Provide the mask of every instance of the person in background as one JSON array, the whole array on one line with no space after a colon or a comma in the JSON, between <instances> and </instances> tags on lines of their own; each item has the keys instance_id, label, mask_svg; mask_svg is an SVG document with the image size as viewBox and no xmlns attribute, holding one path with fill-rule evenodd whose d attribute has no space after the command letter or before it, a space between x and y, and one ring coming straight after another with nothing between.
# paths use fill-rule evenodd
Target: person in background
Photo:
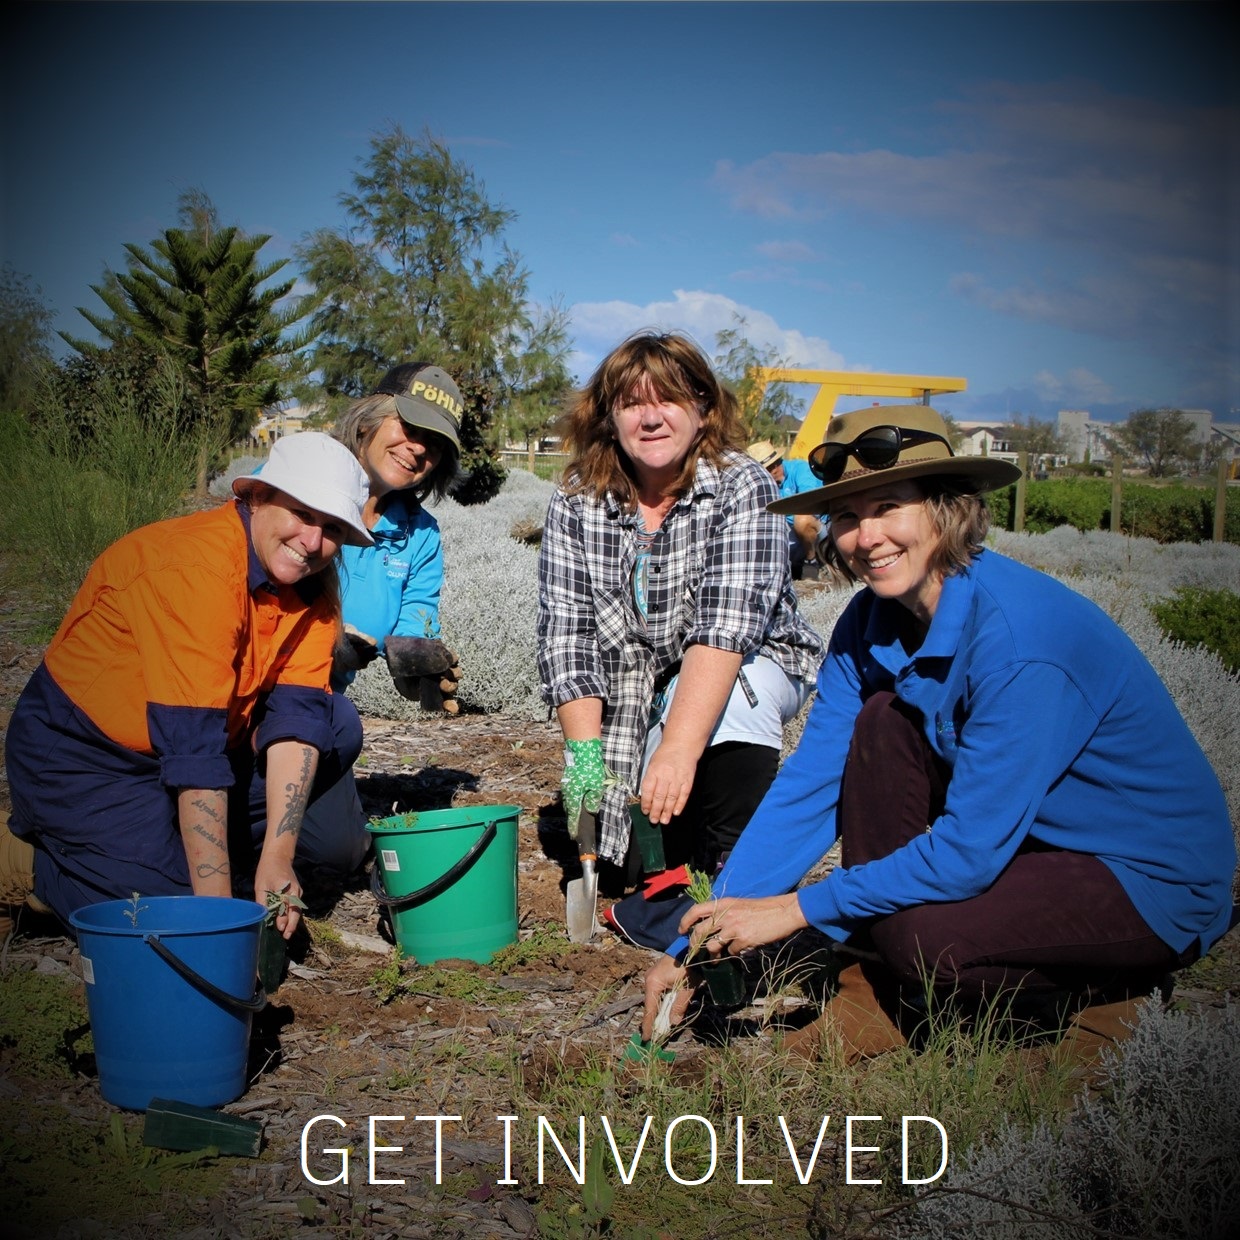
<instances>
[{"instance_id":1,"label":"person in background","mask_svg":"<svg viewBox=\"0 0 1240 1240\"><path fill-rule=\"evenodd\" d=\"M442 368L427 362L409 362L391 368L372 393L352 403L338 421L333 435L356 457L368 480L361 518L372 540L366 545L346 546L342 552L342 606L347 641L338 649L332 672L333 710L343 719L361 720L345 692L361 668L386 653L390 637L414 639L401 649L404 656L412 644L419 662L412 675L402 672L402 660L388 659L395 686L403 696L422 702L427 698L422 680L429 680L433 699L454 714L460 671L456 658L440 640L440 595L444 576L442 544L438 522L423 505L431 496L442 500L457 475L463 402L458 386ZM324 859L328 877L352 874L366 861L370 841L353 771L348 769L307 814L302 834L337 841L338 853Z\"/></svg>"},{"instance_id":2,"label":"person in background","mask_svg":"<svg viewBox=\"0 0 1240 1240\"><path fill-rule=\"evenodd\" d=\"M715 900L688 908L679 926L710 954L738 953L781 940L807 925L858 951L817 1023L785 1039L788 1049L811 1056L831 1042L852 1060L903 1045L927 984L934 1001L972 1007L1017 999L1070 1022L1063 1044L1085 1058L1130 1031L1138 1002L1174 970L1196 960L1228 929L1236 849L1221 784L1153 668L1121 629L1094 604L1054 579L983 547L988 519L982 493L1018 478L1016 467L994 458L955 458L942 417L924 405L876 407L836 417L809 459L822 487L772 505L774 512L828 512L830 566L863 586L836 625L804 732L714 884ZM648 1038L665 993L678 988L671 1013L683 1015L691 989L679 958L688 944L680 938L647 974L644 1030ZM822 880L796 887L839 836L843 861Z\"/></svg>"},{"instance_id":3,"label":"person in background","mask_svg":"<svg viewBox=\"0 0 1240 1240\"><path fill-rule=\"evenodd\" d=\"M631 846L630 801L635 797L653 825L662 829L669 869L686 862L711 874L730 850L779 766L783 725L807 699L823 652L820 640L799 615L789 572L785 524L765 509L777 496L772 478L742 451L736 404L696 345L678 334L639 333L610 352L575 398L565 421L565 442L571 458L549 504L539 556L538 660L544 699L555 708L565 737L564 806L573 836L582 807L598 813L599 858L626 868ZM664 946L675 929L660 925L640 892L610 909L612 927L649 946ZM637 878L636 855L625 877Z\"/></svg>"},{"instance_id":4,"label":"person in background","mask_svg":"<svg viewBox=\"0 0 1240 1240\"><path fill-rule=\"evenodd\" d=\"M361 747L361 726L338 727L328 680L341 627L337 553L342 546L371 544L361 513L366 477L349 451L327 435L309 432L280 439L259 473L233 482L234 500L220 507L144 526L117 541L96 559L14 710L6 735L6 761L12 804L11 822L0 828L0 897L7 909L25 903L65 921L80 906L133 895L247 895L281 902L275 925L288 938L299 920L302 868L318 863L317 849L335 841L303 838L300 828L307 805L351 765Z\"/></svg>"},{"instance_id":5,"label":"person in background","mask_svg":"<svg viewBox=\"0 0 1240 1240\"><path fill-rule=\"evenodd\" d=\"M779 488L780 497L787 497L815 487L817 482L805 461L785 458L769 440L761 440L749 445L746 452L769 472ZM802 580L808 567L811 578L817 575L817 546L823 525L816 516L808 514L787 515L792 580Z\"/></svg>"}]
</instances>

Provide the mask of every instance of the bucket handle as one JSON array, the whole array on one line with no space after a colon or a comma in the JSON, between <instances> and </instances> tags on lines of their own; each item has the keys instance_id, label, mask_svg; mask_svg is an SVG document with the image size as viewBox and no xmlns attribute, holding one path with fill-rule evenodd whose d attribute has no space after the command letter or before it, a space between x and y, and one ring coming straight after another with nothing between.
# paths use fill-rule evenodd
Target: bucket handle
<instances>
[{"instance_id":1,"label":"bucket handle","mask_svg":"<svg viewBox=\"0 0 1240 1240\"><path fill-rule=\"evenodd\" d=\"M379 864L374 865L371 872L371 889L380 905L398 911L422 901L431 899L440 894L459 879L468 870L497 835L499 820L490 820L485 826L483 833L471 849L446 872L419 890L397 897L390 896L383 890Z\"/></svg>"},{"instance_id":2,"label":"bucket handle","mask_svg":"<svg viewBox=\"0 0 1240 1240\"><path fill-rule=\"evenodd\" d=\"M143 936L143 941L148 945L185 980L221 1006L240 1012L258 1013L267 1005L267 997L260 981L256 980L255 993L250 999L238 998L218 987L193 969L176 955L153 932Z\"/></svg>"}]
</instances>

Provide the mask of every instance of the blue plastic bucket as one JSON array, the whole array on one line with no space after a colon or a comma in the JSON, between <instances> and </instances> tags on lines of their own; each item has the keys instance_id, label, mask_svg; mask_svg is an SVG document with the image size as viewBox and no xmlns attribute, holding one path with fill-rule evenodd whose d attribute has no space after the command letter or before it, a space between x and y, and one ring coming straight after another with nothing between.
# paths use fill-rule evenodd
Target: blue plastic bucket
<instances>
[{"instance_id":1,"label":"blue plastic bucket","mask_svg":"<svg viewBox=\"0 0 1240 1240\"><path fill-rule=\"evenodd\" d=\"M247 1057L252 1015L267 1002L256 978L260 931L266 910L255 902L220 897L172 896L107 901L80 909L69 917L77 933L101 1094L109 1103L142 1112L156 1096L202 1106L217 1106L237 1099L245 1090Z\"/></svg>"},{"instance_id":2,"label":"blue plastic bucket","mask_svg":"<svg viewBox=\"0 0 1240 1240\"><path fill-rule=\"evenodd\" d=\"M378 862L372 872L372 888L378 900L391 912L394 935L403 954L425 965L448 957L488 963L496 952L517 941L517 832L520 809L514 805L464 807L399 815L368 824Z\"/></svg>"}]
</instances>

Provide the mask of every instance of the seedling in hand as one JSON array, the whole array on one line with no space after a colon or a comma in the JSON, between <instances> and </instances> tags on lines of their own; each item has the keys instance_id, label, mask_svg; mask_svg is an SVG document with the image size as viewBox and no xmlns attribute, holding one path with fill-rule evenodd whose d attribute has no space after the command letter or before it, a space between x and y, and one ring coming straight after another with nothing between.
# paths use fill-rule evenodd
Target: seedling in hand
<instances>
[{"instance_id":1,"label":"seedling in hand","mask_svg":"<svg viewBox=\"0 0 1240 1240\"><path fill-rule=\"evenodd\" d=\"M284 885L279 891L268 891L266 898L266 916L268 920L274 922L276 918L291 908L303 911L308 907L304 901L290 891L291 882Z\"/></svg>"}]
</instances>

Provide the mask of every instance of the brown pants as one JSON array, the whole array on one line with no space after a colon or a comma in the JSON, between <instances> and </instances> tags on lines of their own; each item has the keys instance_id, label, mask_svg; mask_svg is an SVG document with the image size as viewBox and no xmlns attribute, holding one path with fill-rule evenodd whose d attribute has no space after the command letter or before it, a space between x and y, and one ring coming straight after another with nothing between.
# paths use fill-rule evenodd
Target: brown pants
<instances>
[{"instance_id":1,"label":"brown pants","mask_svg":"<svg viewBox=\"0 0 1240 1240\"><path fill-rule=\"evenodd\" d=\"M857 944L874 948L899 982L917 992L927 974L939 992L975 1002L1018 987L1026 994L1066 992L1109 998L1150 993L1169 970L1193 962L1197 949L1178 955L1149 929L1110 870L1094 855L1054 849L1029 840L987 890L968 900L922 905L874 919ZM922 833L942 812L950 773L933 752L923 734L921 716L888 691L871 696L858 716L842 783L840 809L843 865L850 866L883 857Z\"/></svg>"}]
</instances>

